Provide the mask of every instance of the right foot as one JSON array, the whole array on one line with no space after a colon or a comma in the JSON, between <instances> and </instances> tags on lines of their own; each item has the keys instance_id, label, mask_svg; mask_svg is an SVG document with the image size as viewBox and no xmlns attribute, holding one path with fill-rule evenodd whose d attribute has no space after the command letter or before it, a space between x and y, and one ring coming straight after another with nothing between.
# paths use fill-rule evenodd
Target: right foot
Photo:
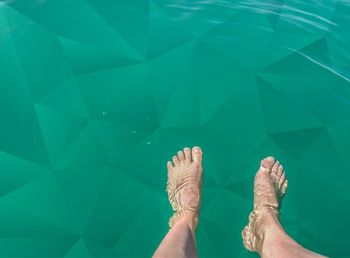
<instances>
[{"instance_id":1,"label":"right foot","mask_svg":"<svg viewBox=\"0 0 350 258\"><path fill-rule=\"evenodd\" d=\"M202 151L198 146L191 149L188 148L178 151L177 155L172 157L172 162L167 162L168 174L167 189L169 200L174 211L173 215L169 220L169 228L173 227L185 213L190 213L193 218L193 228L195 231L198 221L199 212L201 197L202 175L203 171L202 166Z\"/></svg>"},{"instance_id":2,"label":"right foot","mask_svg":"<svg viewBox=\"0 0 350 258\"><path fill-rule=\"evenodd\" d=\"M282 198L284 196L288 183L282 165L272 157L267 157L261 161L260 167L256 174L254 182L254 210L250 213L248 225L247 225L242 232L242 236L244 245L248 250L255 252L260 252L264 238L264 234L267 226L271 224L279 225L279 211Z\"/></svg>"}]
</instances>

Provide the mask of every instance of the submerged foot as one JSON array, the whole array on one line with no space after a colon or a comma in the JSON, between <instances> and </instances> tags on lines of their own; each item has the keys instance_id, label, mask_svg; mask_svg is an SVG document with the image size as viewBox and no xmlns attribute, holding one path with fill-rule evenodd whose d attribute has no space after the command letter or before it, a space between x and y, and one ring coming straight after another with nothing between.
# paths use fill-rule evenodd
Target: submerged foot
<instances>
[{"instance_id":1,"label":"submerged foot","mask_svg":"<svg viewBox=\"0 0 350 258\"><path fill-rule=\"evenodd\" d=\"M172 162L168 161L167 165L168 171L167 189L169 200L172 206L174 213L169 220L169 228L173 227L178 220L186 213L193 213L195 221L195 229L198 222L201 195L202 175L203 171L202 166L202 151L198 146L191 149L185 147L183 151L178 151L177 155L172 157Z\"/></svg>"},{"instance_id":2,"label":"submerged foot","mask_svg":"<svg viewBox=\"0 0 350 258\"><path fill-rule=\"evenodd\" d=\"M267 157L261 161L260 167L256 174L254 181L254 207L252 212L250 213L248 225L242 230L242 235L244 246L249 250L255 252L260 252L264 237L265 229L271 225L275 225L279 224L279 211L282 199L285 193L288 183L282 165L272 157Z\"/></svg>"}]
</instances>

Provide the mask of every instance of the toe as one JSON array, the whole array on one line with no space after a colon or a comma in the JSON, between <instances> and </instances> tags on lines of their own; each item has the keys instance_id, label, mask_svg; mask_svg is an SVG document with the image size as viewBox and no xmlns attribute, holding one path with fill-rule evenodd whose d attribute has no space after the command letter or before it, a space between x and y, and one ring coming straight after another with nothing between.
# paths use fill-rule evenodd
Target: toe
<instances>
[{"instance_id":1,"label":"toe","mask_svg":"<svg viewBox=\"0 0 350 258\"><path fill-rule=\"evenodd\" d=\"M288 186L288 180L286 179L283 184L282 187L281 192L282 190L282 192L284 195Z\"/></svg>"},{"instance_id":2,"label":"toe","mask_svg":"<svg viewBox=\"0 0 350 258\"><path fill-rule=\"evenodd\" d=\"M252 250L252 246L250 241L250 237L251 237L247 226L246 226L241 233L243 239L243 243L244 245L248 250Z\"/></svg>"},{"instance_id":3,"label":"toe","mask_svg":"<svg viewBox=\"0 0 350 258\"><path fill-rule=\"evenodd\" d=\"M179 160L180 160L180 162L185 160L185 156L183 152L184 151L178 151L177 155Z\"/></svg>"},{"instance_id":4,"label":"toe","mask_svg":"<svg viewBox=\"0 0 350 258\"><path fill-rule=\"evenodd\" d=\"M173 163L176 165L174 166L179 165L180 161L179 163L179 160L177 156L173 156L172 161L173 159Z\"/></svg>"},{"instance_id":5,"label":"toe","mask_svg":"<svg viewBox=\"0 0 350 258\"><path fill-rule=\"evenodd\" d=\"M171 161L168 161L167 164L168 173L171 173L173 169L173 165Z\"/></svg>"},{"instance_id":6,"label":"toe","mask_svg":"<svg viewBox=\"0 0 350 258\"><path fill-rule=\"evenodd\" d=\"M247 242L248 236L248 226L245 226L241 233L242 237L245 242Z\"/></svg>"},{"instance_id":7,"label":"toe","mask_svg":"<svg viewBox=\"0 0 350 258\"><path fill-rule=\"evenodd\" d=\"M284 171L279 179L278 184L278 188L281 189L282 189L282 187L285 181L286 177L285 178L285 174Z\"/></svg>"},{"instance_id":8,"label":"toe","mask_svg":"<svg viewBox=\"0 0 350 258\"><path fill-rule=\"evenodd\" d=\"M278 169L277 176L280 178L282 176L283 172L283 167L281 164Z\"/></svg>"},{"instance_id":9,"label":"toe","mask_svg":"<svg viewBox=\"0 0 350 258\"><path fill-rule=\"evenodd\" d=\"M192 148L192 158L194 162L201 163L202 161L202 152L200 147L196 146Z\"/></svg>"},{"instance_id":10,"label":"toe","mask_svg":"<svg viewBox=\"0 0 350 258\"><path fill-rule=\"evenodd\" d=\"M188 162L189 162L193 161L191 159L191 152L190 148L186 147L184 149L185 156L185 160Z\"/></svg>"},{"instance_id":11,"label":"toe","mask_svg":"<svg viewBox=\"0 0 350 258\"><path fill-rule=\"evenodd\" d=\"M241 232L242 238L245 240L247 233L247 226L245 226L243 230Z\"/></svg>"},{"instance_id":12,"label":"toe","mask_svg":"<svg viewBox=\"0 0 350 258\"><path fill-rule=\"evenodd\" d=\"M278 169L280 164L279 161L276 161L272 167L271 172L271 174L275 175L277 178Z\"/></svg>"},{"instance_id":13,"label":"toe","mask_svg":"<svg viewBox=\"0 0 350 258\"><path fill-rule=\"evenodd\" d=\"M261 161L261 167L269 170L272 168L275 162L275 158L271 156L269 156L267 157Z\"/></svg>"}]
</instances>

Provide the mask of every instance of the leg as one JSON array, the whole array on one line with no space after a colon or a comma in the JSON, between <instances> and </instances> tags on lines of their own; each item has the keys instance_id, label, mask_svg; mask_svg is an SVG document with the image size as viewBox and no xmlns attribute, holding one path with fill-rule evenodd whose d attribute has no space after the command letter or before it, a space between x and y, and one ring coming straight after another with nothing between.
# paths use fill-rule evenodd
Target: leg
<instances>
[{"instance_id":1,"label":"leg","mask_svg":"<svg viewBox=\"0 0 350 258\"><path fill-rule=\"evenodd\" d=\"M187 257L194 258L198 257L197 252L194 233L195 235L194 229L193 214L188 213L183 215L174 226L168 233L162 241L155 253L153 257L174 257L185 258Z\"/></svg>"},{"instance_id":2,"label":"leg","mask_svg":"<svg viewBox=\"0 0 350 258\"><path fill-rule=\"evenodd\" d=\"M270 258L278 257L293 258L298 257L298 258L306 257L315 258L325 257L308 250L304 248L296 242L289 236L287 234L283 229L279 222L270 217L267 221L270 221L266 226L264 230L264 240L262 244L261 249L259 253L261 257L272 257Z\"/></svg>"},{"instance_id":3,"label":"leg","mask_svg":"<svg viewBox=\"0 0 350 258\"><path fill-rule=\"evenodd\" d=\"M268 157L261 161L261 166L256 174L254 182L254 208L249 217L249 222L242 232L243 242L246 248L251 251L259 253L261 257L267 257L271 258L278 257L290 258L303 257L309 258L318 257L325 257L308 250L304 248L287 235L279 221L279 210L282 199L284 196L288 183L282 165L272 157Z\"/></svg>"},{"instance_id":4,"label":"leg","mask_svg":"<svg viewBox=\"0 0 350 258\"><path fill-rule=\"evenodd\" d=\"M167 165L168 169L168 173L167 190L170 202L174 211L174 213L169 220L169 231L157 249L153 257L178 257L182 258L191 257L198 257L195 239L195 234L198 222L201 196L202 174L202 150L198 147L194 147L192 150L188 148L184 148L184 151L179 151L176 156L173 157L173 164L169 161Z\"/></svg>"}]
</instances>

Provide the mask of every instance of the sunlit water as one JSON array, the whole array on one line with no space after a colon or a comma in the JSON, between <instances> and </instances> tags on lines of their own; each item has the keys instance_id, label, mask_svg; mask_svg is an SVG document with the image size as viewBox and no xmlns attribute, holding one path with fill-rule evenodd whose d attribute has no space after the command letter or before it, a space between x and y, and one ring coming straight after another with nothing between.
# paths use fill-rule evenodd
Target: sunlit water
<instances>
[{"instance_id":1,"label":"sunlit water","mask_svg":"<svg viewBox=\"0 0 350 258\"><path fill-rule=\"evenodd\" d=\"M0 7L0 257L65 257L150 257L167 230L167 221L171 214L165 191L166 163L178 149L199 144L204 150L204 175L202 217L197 235L200 257L250 257L242 244L240 234L252 206L252 186L254 174L262 157L272 155L280 159L286 171L289 183L281 217L288 233L306 247L332 257L349 257L350 167L350 1L302 1L298 0L278 1L110 0L2 0Z\"/></svg>"}]
</instances>

